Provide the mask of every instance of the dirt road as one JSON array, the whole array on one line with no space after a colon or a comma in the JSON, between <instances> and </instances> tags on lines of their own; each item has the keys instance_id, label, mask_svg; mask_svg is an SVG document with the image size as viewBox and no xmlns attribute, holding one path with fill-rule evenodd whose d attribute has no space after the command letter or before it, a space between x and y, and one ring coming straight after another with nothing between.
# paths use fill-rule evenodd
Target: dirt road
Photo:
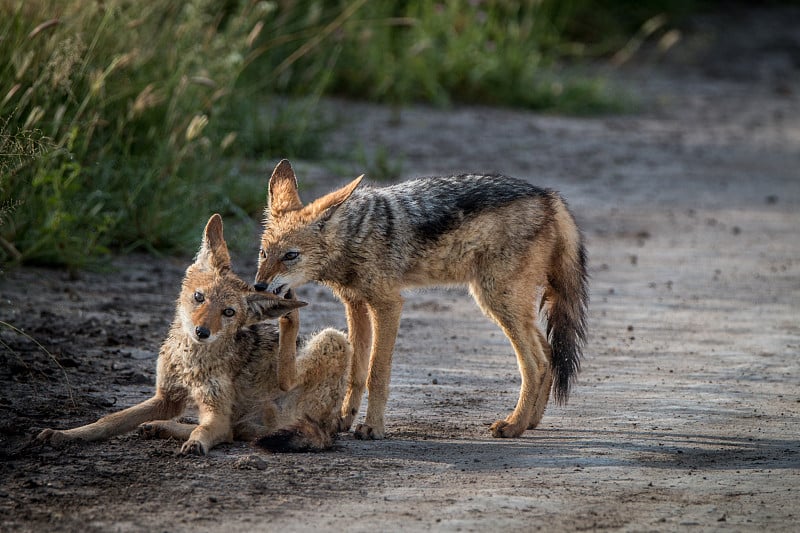
<instances>
[{"instance_id":1,"label":"dirt road","mask_svg":"<svg viewBox=\"0 0 800 533\"><path fill-rule=\"evenodd\" d=\"M75 280L60 272L27 268L0 277L0 319L29 333L59 360L64 372L28 338L0 326L0 531L266 531L351 530L532 531L612 530L791 531L800 523L800 147L800 86L797 74L712 77L695 69L635 69L619 73L643 100L641 113L597 118L559 118L518 111L475 108L403 110L399 125L385 107L332 101L329 108L348 118L331 149L346 154L356 146L402 158L405 178L434 172L501 171L563 192L586 233L591 271L590 339L580 381L566 407L549 406L541 427L515 440L493 440L487 426L512 410L520 383L515 360L504 336L461 290L409 291L395 355L385 441L362 443L345 434L330 454L261 455L243 443L220 447L204 458L176 458L178 443L145 441L134 435L64 450L25 448L26 439L42 426L71 427L146 398L152 391L156 350L166 332L186 259L120 258L109 273L85 273ZM344 328L342 308L325 289L308 285L299 296L313 303L301 314L305 331L330 325ZM294 162L307 197L345 182L320 166ZM234 257L239 273L251 277L254 257Z\"/></svg>"}]
</instances>

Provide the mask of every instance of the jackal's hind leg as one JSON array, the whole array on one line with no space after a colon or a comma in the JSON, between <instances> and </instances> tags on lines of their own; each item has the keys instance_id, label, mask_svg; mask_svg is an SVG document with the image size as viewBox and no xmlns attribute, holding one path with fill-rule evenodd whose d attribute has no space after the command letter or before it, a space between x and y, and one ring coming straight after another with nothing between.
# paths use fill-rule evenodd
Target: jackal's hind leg
<instances>
[{"instance_id":1,"label":"jackal's hind leg","mask_svg":"<svg viewBox=\"0 0 800 533\"><path fill-rule=\"evenodd\" d=\"M193 424L185 423L174 420L157 420L140 425L138 429L139 435L145 438L158 439L167 439L172 438L183 441L187 440L197 425Z\"/></svg>"},{"instance_id":2,"label":"jackal's hind leg","mask_svg":"<svg viewBox=\"0 0 800 533\"><path fill-rule=\"evenodd\" d=\"M50 444L56 446L61 445L74 441L95 441L102 440L134 430L141 424L150 420L166 418L178 415L182 411L184 404L183 400L167 399L166 395L159 394L141 403L118 412L106 416L93 423L73 429L63 430L45 429L36 438L37 442Z\"/></svg>"},{"instance_id":3,"label":"jackal's hind leg","mask_svg":"<svg viewBox=\"0 0 800 533\"><path fill-rule=\"evenodd\" d=\"M348 386L352 356L352 347L342 332L328 328L311 338L301 351L297 366L298 372L298 386L292 399L291 393L283 403L283 416L291 419L291 423L304 418L312 421L326 432L335 434L338 430L341 410Z\"/></svg>"},{"instance_id":4,"label":"jackal's hind leg","mask_svg":"<svg viewBox=\"0 0 800 533\"><path fill-rule=\"evenodd\" d=\"M527 287L509 287L502 296L495 294L474 283L471 287L472 293L482 310L500 326L510 341L515 352L522 380L518 401L514 411L503 420L496 421L490 428L493 436L503 438L522 436L523 432L531 426L537 425L543 415L547 394L542 392L543 387L549 391L549 385L552 381L552 372L549 359L540 341L541 333L535 324L535 314L532 297L527 302Z\"/></svg>"},{"instance_id":5,"label":"jackal's hind leg","mask_svg":"<svg viewBox=\"0 0 800 533\"><path fill-rule=\"evenodd\" d=\"M551 365L545 365L545 375L537 397L532 416L527 429L535 429L541 421L548 403L554 377L553 371ZM537 326L536 331L540 344L543 348L547 361L552 361L551 348L549 343L541 331Z\"/></svg>"}]
</instances>

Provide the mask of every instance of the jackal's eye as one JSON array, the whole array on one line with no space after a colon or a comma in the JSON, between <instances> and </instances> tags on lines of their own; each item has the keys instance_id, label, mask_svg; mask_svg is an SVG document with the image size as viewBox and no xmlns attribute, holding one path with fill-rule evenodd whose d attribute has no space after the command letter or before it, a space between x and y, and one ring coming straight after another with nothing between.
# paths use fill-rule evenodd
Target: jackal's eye
<instances>
[{"instance_id":1,"label":"jackal's eye","mask_svg":"<svg viewBox=\"0 0 800 533\"><path fill-rule=\"evenodd\" d=\"M194 295L193 296L195 301L199 303L201 303L203 302L205 298L203 294L199 291L195 291Z\"/></svg>"},{"instance_id":2,"label":"jackal's eye","mask_svg":"<svg viewBox=\"0 0 800 533\"><path fill-rule=\"evenodd\" d=\"M228 307L230 308L227 308L223 309L222 314L226 317L231 317L235 315L236 311L232 308Z\"/></svg>"},{"instance_id":3,"label":"jackal's eye","mask_svg":"<svg viewBox=\"0 0 800 533\"><path fill-rule=\"evenodd\" d=\"M291 261L295 260L299 257L300 253L296 251L288 251L283 255L282 260L283 261Z\"/></svg>"},{"instance_id":4,"label":"jackal's eye","mask_svg":"<svg viewBox=\"0 0 800 533\"><path fill-rule=\"evenodd\" d=\"M259 249L259 254L260 258L265 259L266 257L266 253L264 249L262 248Z\"/></svg>"}]
</instances>

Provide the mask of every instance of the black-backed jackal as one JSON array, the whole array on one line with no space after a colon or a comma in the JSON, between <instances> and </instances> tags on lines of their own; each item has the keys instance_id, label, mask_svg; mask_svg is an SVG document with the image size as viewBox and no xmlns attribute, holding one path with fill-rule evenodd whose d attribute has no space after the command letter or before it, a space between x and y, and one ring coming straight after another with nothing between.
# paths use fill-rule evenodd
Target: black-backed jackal
<instances>
[{"instance_id":1,"label":"black-backed jackal","mask_svg":"<svg viewBox=\"0 0 800 533\"><path fill-rule=\"evenodd\" d=\"M183 439L181 454L204 454L221 442L258 439L255 444L278 451L322 450L332 445L347 384L352 350L342 332L328 329L317 334L297 352L298 308L307 304L298 300L257 292L233 273L219 215L213 215L206 226L201 247L195 261L186 271L172 326L158 356L155 395L146 401L82 427L66 430L44 429L36 440L56 445L75 440L97 441L136 429L145 437ZM196 404L199 411L199 424L186 424L175 419L190 402ZM279 329L263 320L279 317Z\"/></svg>"},{"instance_id":2,"label":"black-backed jackal","mask_svg":"<svg viewBox=\"0 0 800 533\"><path fill-rule=\"evenodd\" d=\"M564 403L577 374L586 337L586 309L588 298L585 251L579 230L563 199L554 191L538 188L523 181L499 175L466 175L424 178L381 188L358 187L363 175L346 186L304 206L299 198L296 176L287 160L278 163L270 179L255 289L279 294L313 280L329 286L344 303L354 356L347 395L343 406L340 430L348 430L358 410L366 383L369 396L365 422L354 429L357 438L374 439L384 438L384 410L387 402L391 360L403 302L400 292L402 288L438 285L467 285L480 308L503 329L515 351L523 382L516 407L506 419L496 421L490 429L495 437L517 437L540 422L552 388L556 401ZM536 324L540 311L548 319L545 333Z\"/></svg>"}]
</instances>

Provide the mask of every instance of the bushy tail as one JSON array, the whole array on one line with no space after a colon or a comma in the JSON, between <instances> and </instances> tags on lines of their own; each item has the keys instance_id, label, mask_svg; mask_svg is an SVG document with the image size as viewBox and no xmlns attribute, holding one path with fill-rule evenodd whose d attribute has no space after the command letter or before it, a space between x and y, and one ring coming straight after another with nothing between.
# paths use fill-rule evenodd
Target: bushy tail
<instances>
[{"instance_id":1,"label":"bushy tail","mask_svg":"<svg viewBox=\"0 0 800 533\"><path fill-rule=\"evenodd\" d=\"M308 419L304 419L297 422L289 427L261 437L256 440L254 444L259 447L274 452L318 452L332 448L335 438L335 434L323 428L318 424Z\"/></svg>"},{"instance_id":2,"label":"bushy tail","mask_svg":"<svg viewBox=\"0 0 800 533\"><path fill-rule=\"evenodd\" d=\"M589 297L586 264L586 254L579 229L564 203L560 201L557 210L556 221L558 243L555 249L548 275L549 287L545 294L543 305L547 305L547 336L552 352L552 362L554 374L553 393L556 404L565 404L580 368L582 354L587 335L587 321L586 316Z\"/></svg>"}]
</instances>

